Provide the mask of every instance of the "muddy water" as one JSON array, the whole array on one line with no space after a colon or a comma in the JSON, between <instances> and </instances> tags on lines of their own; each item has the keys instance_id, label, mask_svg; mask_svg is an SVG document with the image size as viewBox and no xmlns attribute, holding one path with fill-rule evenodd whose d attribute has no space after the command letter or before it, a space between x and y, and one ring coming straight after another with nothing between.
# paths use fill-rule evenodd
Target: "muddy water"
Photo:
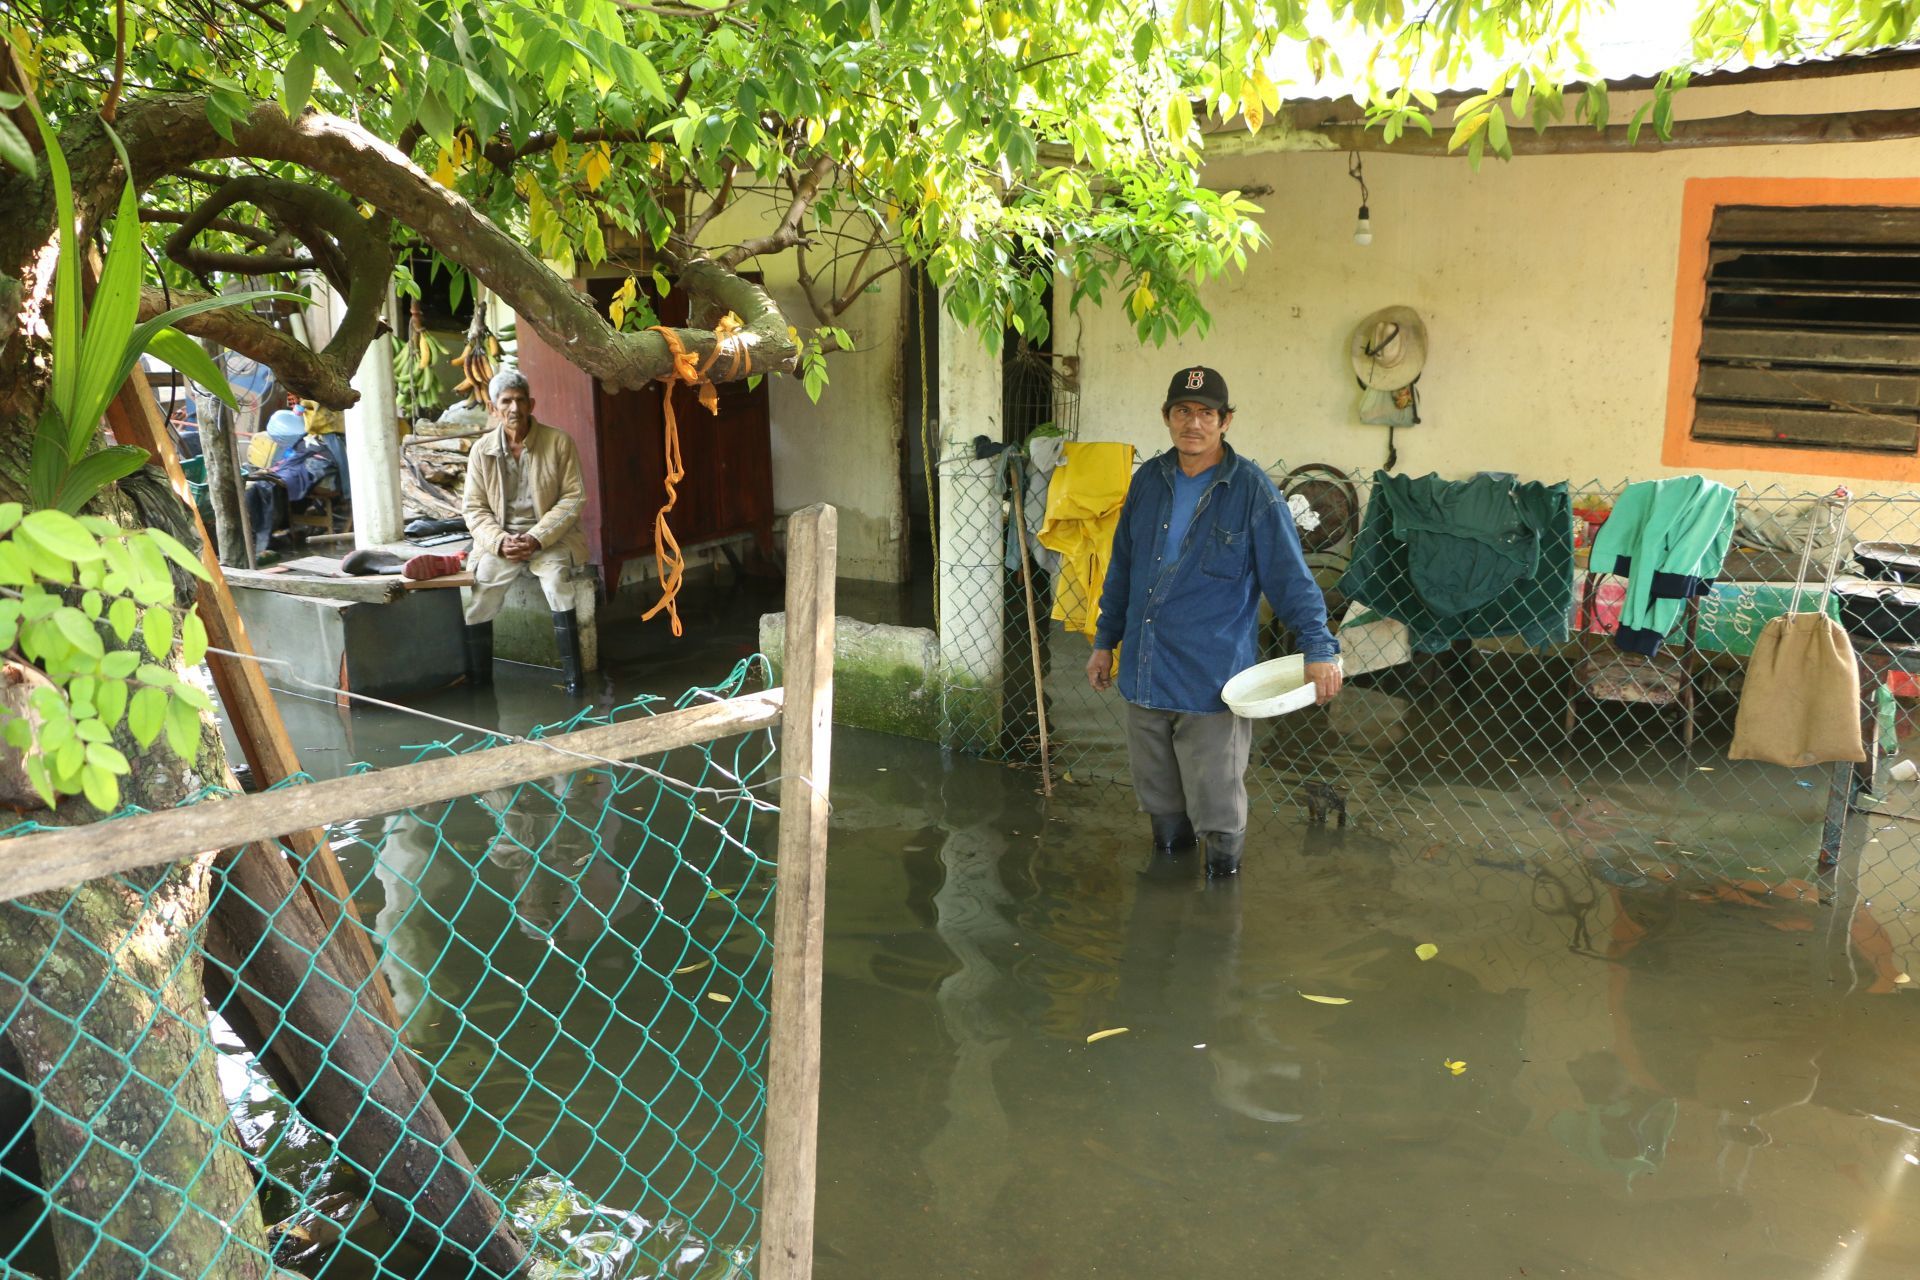
<instances>
[{"instance_id":1,"label":"muddy water","mask_svg":"<svg viewBox=\"0 0 1920 1280\"><path fill-rule=\"evenodd\" d=\"M1240 882L1208 888L1191 862L1153 859L1125 792L1081 785L1043 802L1031 777L895 739L841 729L835 739L817 1270L824 1279L1236 1274L1469 1280L1515 1276L1873 1280L1920 1276L1920 1011L1900 976L1915 958L1887 941L1871 902L1843 877L1810 893L1755 893L1707 876L1616 875L1575 852L1501 849L1390 833L1361 816L1346 830L1257 823ZM312 758L395 762L432 732L385 715L309 709L295 724ZM602 1150L562 1120L564 1054L547 1089L494 1080L522 1142L561 1131L576 1182L618 1188ZM537 975L557 936L496 904L484 922L498 973ZM678 688L713 675L727 644L705 656L615 666L619 688ZM504 721L552 720L566 704L547 684L507 675L496 705ZM502 1050L534 1063L557 1038L553 1021L500 1021ZM369 920L398 909L392 874L367 876L361 907ZM472 975L451 964L408 997L457 1001ZM413 879L451 901L465 892L469 869L449 863ZM497 1186L524 1156L509 1149L485 1166ZM453 697L431 704L449 715L476 711ZM698 1256L674 1274L718 1274Z\"/></svg>"}]
</instances>

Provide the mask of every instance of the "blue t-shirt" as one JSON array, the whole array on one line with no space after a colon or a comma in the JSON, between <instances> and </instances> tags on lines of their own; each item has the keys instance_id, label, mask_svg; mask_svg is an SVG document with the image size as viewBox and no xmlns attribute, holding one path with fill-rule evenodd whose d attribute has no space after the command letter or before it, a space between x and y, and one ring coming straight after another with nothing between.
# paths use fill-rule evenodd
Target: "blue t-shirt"
<instances>
[{"instance_id":1,"label":"blue t-shirt","mask_svg":"<svg viewBox=\"0 0 1920 1280\"><path fill-rule=\"evenodd\" d=\"M1197 510L1199 502L1216 469L1217 465L1191 477L1175 466L1173 474L1173 497L1163 547L1162 555L1170 558L1178 555Z\"/></svg>"}]
</instances>

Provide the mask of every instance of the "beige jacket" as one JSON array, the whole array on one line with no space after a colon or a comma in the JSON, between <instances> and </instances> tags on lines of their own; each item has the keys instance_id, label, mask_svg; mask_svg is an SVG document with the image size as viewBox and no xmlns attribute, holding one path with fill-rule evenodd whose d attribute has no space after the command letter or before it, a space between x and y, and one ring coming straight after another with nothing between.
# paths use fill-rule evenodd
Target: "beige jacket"
<instances>
[{"instance_id":1,"label":"beige jacket","mask_svg":"<svg viewBox=\"0 0 1920 1280\"><path fill-rule=\"evenodd\" d=\"M578 520L586 498L576 446L567 434L536 421L531 427L523 456L539 518L529 533L544 550L567 550L578 564L587 562L586 538ZM507 510L504 459L507 449L503 428L496 428L479 438L470 450L462 510L476 550L498 554Z\"/></svg>"}]
</instances>

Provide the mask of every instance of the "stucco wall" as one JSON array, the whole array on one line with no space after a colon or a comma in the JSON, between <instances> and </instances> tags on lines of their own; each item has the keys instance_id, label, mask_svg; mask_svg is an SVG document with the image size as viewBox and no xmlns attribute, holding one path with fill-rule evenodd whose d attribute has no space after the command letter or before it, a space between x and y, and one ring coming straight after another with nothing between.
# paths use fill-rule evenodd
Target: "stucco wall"
<instances>
[{"instance_id":1,"label":"stucco wall","mask_svg":"<svg viewBox=\"0 0 1920 1280\"><path fill-rule=\"evenodd\" d=\"M896 582L904 579L904 514L900 488L901 378L906 309L900 272L894 272L847 310L840 323L855 341L856 351L829 356L830 383L817 406L809 400L798 378L777 377L769 382L774 503L781 514L818 502L829 502L839 509L839 572L841 577ZM810 329L813 315L798 285L794 255L786 253L744 264L744 269L763 271L767 288L794 325ZM748 194L711 225L704 239L721 246L768 232L770 201ZM835 250L826 242L810 256L809 265L823 279Z\"/></svg>"},{"instance_id":2,"label":"stucco wall","mask_svg":"<svg viewBox=\"0 0 1920 1280\"><path fill-rule=\"evenodd\" d=\"M1226 374L1240 411L1231 439L1263 463L1321 461L1370 469L1386 458L1386 429L1357 423L1357 390L1344 355L1352 328L1367 312L1393 303L1414 306L1428 322L1433 347L1421 388L1423 425L1399 432L1400 470L1455 475L1491 468L1546 479L1636 478L1700 469L1663 464L1682 200L1688 178L1899 178L1920 174L1920 140L1861 144L1739 148L1487 161L1476 174L1465 160L1365 155L1375 242L1361 248L1351 238L1359 196L1343 154L1282 154L1217 165L1206 174L1211 186L1270 185L1262 223L1272 243L1252 258L1248 271L1211 286L1212 334L1143 351L1120 305L1058 317L1058 343L1082 355L1082 436L1128 440L1155 452L1167 443L1156 412L1171 372L1185 364L1208 362ZM1909 105L1920 98L1920 72L1692 91L1680 96L1678 116L1808 112ZM1742 466L1710 468L1717 477L1827 488L1831 476ZM1884 472L1866 479L1840 468L1860 489L1900 488ZM1621 94L1613 118L1624 122L1638 99Z\"/></svg>"}]
</instances>

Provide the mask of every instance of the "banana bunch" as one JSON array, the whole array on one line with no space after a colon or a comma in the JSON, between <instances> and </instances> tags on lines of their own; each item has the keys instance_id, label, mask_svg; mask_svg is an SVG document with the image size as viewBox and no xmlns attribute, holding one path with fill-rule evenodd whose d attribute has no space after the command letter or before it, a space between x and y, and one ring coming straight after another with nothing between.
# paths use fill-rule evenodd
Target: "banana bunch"
<instances>
[{"instance_id":1,"label":"banana bunch","mask_svg":"<svg viewBox=\"0 0 1920 1280\"><path fill-rule=\"evenodd\" d=\"M424 329L416 329L406 340L395 339L394 371L397 403L403 415L410 420L434 415L439 410L443 396L441 385L435 371L444 351Z\"/></svg>"},{"instance_id":2,"label":"banana bunch","mask_svg":"<svg viewBox=\"0 0 1920 1280\"><path fill-rule=\"evenodd\" d=\"M488 387L500 360L501 350L498 340L478 321L469 331L467 341L460 354L449 361L460 368L464 376L455 389L457 393L470 396L480 406L490 408Z\"/></svg>"}]
</instances>

